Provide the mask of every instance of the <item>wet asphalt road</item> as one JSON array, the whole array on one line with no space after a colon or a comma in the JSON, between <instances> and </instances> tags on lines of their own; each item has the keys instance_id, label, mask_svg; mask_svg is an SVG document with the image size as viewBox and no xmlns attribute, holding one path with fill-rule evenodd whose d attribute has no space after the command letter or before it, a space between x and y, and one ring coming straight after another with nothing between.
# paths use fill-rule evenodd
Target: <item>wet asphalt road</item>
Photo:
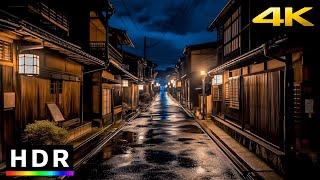
<instances>
[{"instance_id":1,"label":"wet asphalt road","mask_svg":"<svg viewBox=\"0 0 320 180\"><path fill-rule=\"evenodd\" d=\"M144 113L138 118L134 120L127 126L112 140L104 146L100 152L93 157L77 171L75 179L167 179L241 179L231 162L198 126L195 121L187 117L180 107L168 97L166 93L162 92L151 106L148 112Z\"/></svg>"}]
</instances>

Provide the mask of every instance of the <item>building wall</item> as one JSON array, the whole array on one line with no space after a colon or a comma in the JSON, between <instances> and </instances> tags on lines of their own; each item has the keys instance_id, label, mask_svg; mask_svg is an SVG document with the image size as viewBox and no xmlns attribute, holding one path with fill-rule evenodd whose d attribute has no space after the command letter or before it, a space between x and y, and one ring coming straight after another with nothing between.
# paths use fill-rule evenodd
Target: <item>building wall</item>
<instances>
[{"instance_id":1,"label":"building wall","mask_svg":"<svg viewBox=\"0 0 320 180\"><path fill-rule=\"evenodd\" d=\"M15 119L15 114L16 104L11 95L13 94L15 97L16 85L16 47L13 43L13 40L9 38L4 34L0 33L0 45L2 49L0 59L0 162L4 161L6 157L6 146L13 144L18 136L17 135ZM9 49L7 49L7 53L3 53L4 43L9 45ZM3 57L4 54L10 54L6 57ZM13 103L12 100L13 99Z\"/></svg>"},{"instance_id":2,"label":"building wall","mask_svg":"<svg viewBox=\"0 0 320 180\"><path fill-rule=\"evenodd\" d=\"M192 51L191 54L191 73L192 73L196 72L200 74L200 71L204 71L207 72L212 68L218 65L217 63L216 50L215 48L207 48L209 49L196 50Z\"/></svg>"},{"instance_id":3,"label":"building wall","mask_svg":"<svg viewBox=\"0 0 320 180\"><path fill-rule=\"evenodd\" d=\"M97 16L95 12L91 11L93 12L90 12L90 16L94 16L92 17L94 18L90 19L90 42L94 42L99 41L97 42L102 42L106 41L106 31L105 26Z\"/></svg>"}]
</instances>

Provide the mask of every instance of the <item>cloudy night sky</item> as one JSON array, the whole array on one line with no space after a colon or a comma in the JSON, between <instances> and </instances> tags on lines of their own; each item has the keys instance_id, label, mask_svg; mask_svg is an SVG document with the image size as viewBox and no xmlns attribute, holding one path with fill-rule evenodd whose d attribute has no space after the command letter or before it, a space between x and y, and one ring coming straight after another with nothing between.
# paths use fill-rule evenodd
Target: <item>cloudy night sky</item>
<instances>
[{"instance_id":1,"label":"cloudy night sky","mask_svg":"<svg viewBox=\"0 0 320 180\"><path fill-rule=\"evenodd\" d=\"M158 64L158 69L163 70L174 65L182 54L183 48L187 45L214 41L217 34L207 31L206 29L209 24L220 11L226 2L226 0L163 0L159 1L153 0L111 0L116 10L115 14L110 20L110 25L114 27L126 30L133 41L136 48L129 48L126 50L138 55L143 56L143 42L144 36L147 36L147 45L152 47L147 49L147 58Z\"/></svg>"}]
</instances>

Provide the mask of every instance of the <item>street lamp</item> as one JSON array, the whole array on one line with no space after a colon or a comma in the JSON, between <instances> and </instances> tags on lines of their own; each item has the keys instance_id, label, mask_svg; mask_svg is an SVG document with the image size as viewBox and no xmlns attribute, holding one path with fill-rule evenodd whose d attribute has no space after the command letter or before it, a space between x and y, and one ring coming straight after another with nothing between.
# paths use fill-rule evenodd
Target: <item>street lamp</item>
<instances>
[{"instance_id":1,"label":"street lamp","mask_svg":"<svg viewBox=\"0 0 320 180\"><path fill-rule=\"evenodd\" d=\"M205 82L206 74L208 74L204 71L201 71L200 74L202 77L202 120L206 119L204 118L205 114Z\"/></svg>"}]
</instances>

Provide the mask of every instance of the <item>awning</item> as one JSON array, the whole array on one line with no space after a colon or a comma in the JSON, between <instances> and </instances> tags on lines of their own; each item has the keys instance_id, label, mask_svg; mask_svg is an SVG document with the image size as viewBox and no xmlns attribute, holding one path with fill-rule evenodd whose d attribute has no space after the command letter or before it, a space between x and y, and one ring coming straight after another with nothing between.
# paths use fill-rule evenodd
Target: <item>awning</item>
<instances>
[{"instance_id":1,"label":"awning","mask_svg":"<svg viewBox=\"0 0 320 180\"><path fill-rule=\"evenodd\" d=\"M123 67L122 68L122 64L118 62L113 59L110 59L110 64L112 65L124 73L126 76L135 81L142 81L142 80L132 74Z\"/></svg>"},{"instance_id":2,"label":"awning","mask_svg":"<svg viewBox=\"0 0 320 180\"><path fill-rule=\"evenodd\" d=\"M226 69L235 65L240 62L251 58L256 56L260 54L263 54L264 46L261 46L257 48L238 57L223 64L209 71L208 74L213 74L218 73Z\"/></svg>"},{"instance_id":3,"label":"awning","mask_svg":"<svg viewBox=\"0 0 320 180\"><path fill-rule=\"evenodd\" d=\"M22 36L30 36L35 39L36 39L40 42L42 42L44 46L54 50L60 51L58 52L65 54L73 60L86 65L94 65L105 66L105 62L81 50L81 47L78 46L60 38L38 27L31 24L12 15L2 10L0 10L1 17L0 22L1 27L7 27L7 30L12 31Z\"/></svg>"},{"instance_id":4,"label":"awning","mask_svg":"<svg viewBox=\"0 0 320 180\"><path fill-rule=\"evenodd\" d=\"M219 73L228 68L235 66L240 63L245 62L259 55L261 55L267 58L272 59L271 57L267 57L265 54L266 47L269 50L275 49L279 47L280 44L285 42L289 39L287 38L283 38L285 39L281 39L275 42L271 45L270 46L266 46L266 44L263 44L255 49L252 50L223 64L209 71L208 74L215 74Z\"/></svg>"},{"instance_id":5,"label":"awning","mask_svg":"<svg viewBox=\"0 0 320 180\"><path fill-rule=\"evenodd\" d=\"M121 81L119 80L115 80L106 78L102 78L102 82L104 83L113 84L121 84Z\"/></svg>"}]
</instances>

